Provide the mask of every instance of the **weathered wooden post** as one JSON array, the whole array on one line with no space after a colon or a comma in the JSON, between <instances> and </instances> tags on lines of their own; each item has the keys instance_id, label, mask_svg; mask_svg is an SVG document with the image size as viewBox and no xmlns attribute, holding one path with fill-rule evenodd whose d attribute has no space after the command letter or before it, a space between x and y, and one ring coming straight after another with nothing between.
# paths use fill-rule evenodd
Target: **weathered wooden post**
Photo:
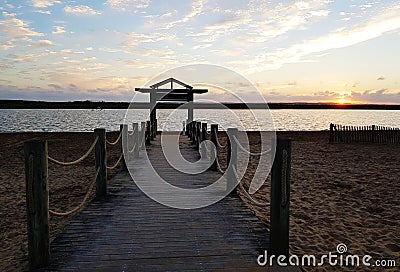
<instances>
[{"instance_id":1,"label":"weathered wooden post","mask_svg":"<svg viewBox=\"0 0 400 272\"><path fill-rule=\"evenodd\" d=\"M133 142L134 146L133 153L133 158L138 158L139 156L140 145L139 124L137 123L133 123Z\"/></svg>"},{"instance_id":2,"label":"weathered wooden post","mask_svg":"<svg viewBox=\"0 0 400 272\"><path fill-rule=\"evenodd\" d=\"M96 198L99 199L107 195L107 169L106 164L107 166L106 151L106 129L95 129L94 134L99 137L97 142L95 146L95 166L96 172L99 168L99 172L97 176L96 183ZM125 133L121 136L123 137ZM124 132L124 127L123 130Z\"/></svg>"},{"instance_id":3,"label":"weathered wooden post","mask_svg":"<svg viewBox=\"0 0 400 272\"><path fill-rule=\"evenodd\" d=\"M236 193L233 191L236 187L237 183L236 176L234 171L237 171L237 162L238 148L237 143L238 129L236 128L228 128L227 131L227 171L227 191L232 191L232 193Z\"/></svg>"},{"instance_id":4,"label":"weathered wooden post","mask_svg":"<svg viewBox=\"0 0 400 272\"><path fill-rule=\"evenodd\" d=\"M140 136L141 134L140 139L140 148L143 150L145 150L145 136L146 126L146 122L141 122L141 131Z\"/></svg>"},{"instance_id":5,"label":"weathered wooden post","mask_svg":"<svg viewBox=\"0 0 400 272\"><path fill-rule=\"evenodd\" d=\"M199 148L201 140L201 122L197 122L196 125L196 150L199 150Z\"/></svg>"},{"instance_id":6,"label":"weathered wooden post","mask_svg":"<svg viewBox=\"0 0 400 272\"><path fill-rule=\"evenodd\" d=\"M329 143L333 143L334 141L334 124L330 123L330 130L329 139Z\"/></svg>"},{"instance_id":7,"label":"weathered wooden post","mask_svg":"<svg viewBox=\"0 0 400 272\"><path fill-rule=\"evenodd\" d=\"M215 147L211 149L211 157L213 160L213 162L210 167L210 170L212 170L216 171L217 169L217 159L218 151L217 153L218 147L217 139L218 135L218 124L211 124L211 132L210 130L211 136L211 142L212 142L214 146Z\"/></svg>"},{"instance_id":8,"label":"weathered wooden post","mask_svg":"<svg viewBox=\"0 0 400 272\"><path fill-rule=\"evenodd\" d=\"M151 122L149 121L147 121L146 124L145 142L145 143L148 147L151 143Z\"/></svg>"},{"instance_id":9,"label":"weathered wooden post","mask_svg":"<svg viewBox=\"0 0 400 272\"><path fill-rule=\"evenodd\" d=\"M185 121L182 121L182 130L181 135L186 135L186 126Z\"/></svg>"},{"instance_id":10,"label":"weathered wooden post","mask_svg":"<svg viewBox=\"0 0 400 272\"><path fill-rule=\"evenodd\" d=\"M25 171L26 189L27 217L28 251L29 268L33 270L48 265L50 258L49 235L49 202L48 179L48 172L47 141L26 141L24 145Z\"/></svg>"},{"instance_id":11,"label":"weathered wooden post","mask_svg":"<svg viewBox=\"0 0 400 272\"><path fill-rule=\"evenodd\" d=\"M124 125L122 124L120 124L120 128L121 138L120 142L121 148L121 152L124 153L124 142L123 138L124 132ZM127 170L127 167L125 159L123 158L121 161L122 165L122 169L125 170ZM123 156L124 157L125 153Z\"/></svg>"},{"instance_id":12,"label":"weathered wooden post","mask_svg":"<svg viewBox=\"0 0 400 272\"><path fill-rule=\"evenodd\" d=\"M187 120L186 125L186 133L190 140L191 140L191 122L188 122Z\"/></svg>"},{"instance_id":13,"label":"weathered wooden post","mask_svg":"<svg viewBox=\"0 0 400 272\"><path fill-rule=\"evenodd\" d=\"M200 143L207 140L207 123L201 123L201 136ZM201 152L201 156L205 158L206 158L207 154L207 151L205 145L204 147ZM205 144L205 142L203 143Z\"/></svg>"},{"instance_id":14,"label":"weathered wooden post","mask_svg":"<svg viewBox=\"0 0 400 272\"><path fill-rule=\"evenodd\" d=\"M198 122L194 121L191 124L191 128L192 140L191 138L192 144L196 144L196 129L197 125L196 123Z\"/></svg>"},{"instance_id":15,"label":"weathered wooden post","mask_svg":"<svg viewBox=\"0 0 400 272\"><path fill-rule=\"evenodd\" d=\"M277 139L277 143L275 157L271 173L271 194L270 217L270 249L272 254L289 256L289 217L290 195L291 153L291 140L287 139Z\"/></svg>"}]
</instances>

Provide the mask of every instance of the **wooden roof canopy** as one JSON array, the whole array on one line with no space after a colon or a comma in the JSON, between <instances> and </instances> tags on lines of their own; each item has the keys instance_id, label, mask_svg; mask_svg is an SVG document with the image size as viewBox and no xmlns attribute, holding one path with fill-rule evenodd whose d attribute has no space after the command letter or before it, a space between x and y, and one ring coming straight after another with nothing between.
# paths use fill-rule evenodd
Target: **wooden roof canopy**
<instances>
[{"instance_id":1,"label":"wooden roof canopy","mask_svg":"<svg viewBox=\"0 0 400 272\"><path fill-rule=\"evenodd\" d=\"M135 88L135 92L136 91L143 93L149 93L153 92L158 93L173 93L177 94L192 93L199 94L206 93L209 91L206 89L195 89L191 86L176 79L172 78L167 79L157 83L150 86L150 88ZM160 87L167 84L170 83L171 88L158 88ZM173 83L180 85L180 87L176 88L175 89Z\"/></svg>"}]
</instances>

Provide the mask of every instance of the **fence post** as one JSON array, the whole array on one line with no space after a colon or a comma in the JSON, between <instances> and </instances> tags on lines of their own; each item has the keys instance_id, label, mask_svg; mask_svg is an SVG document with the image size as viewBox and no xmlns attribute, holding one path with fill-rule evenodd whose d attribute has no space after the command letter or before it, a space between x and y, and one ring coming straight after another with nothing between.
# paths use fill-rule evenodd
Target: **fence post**
<instances>
[{"instance_id":1,"label":"fence post","mask_svg":"<svg viewBox=\"0 0 400 272\"><path fill-rule=\"evenodd\" d=\"M333 143L334 141L334 124L330 123L330 130L329 139L329 143Z\"/></svg>"},{"instance_id":2,"label":"fence post","mask_svg":"<svg viewBox=\"0 0 400 272\"><path fill-rule=\"evenodd\" d=\"M206 140L207 140L207 123L202 123L201 130L202 130L201 133L201 141L199 142L202 142ZM204 148L202 150L201 156L205 158L206 158L207 154L207 151L205 145Z\"/></svg>"},{"instance_id":3,"label":"fence post","mask_svg":"<svg viewBox=\"0 0 400 272\"><path fill-rule=\"evenodd\" d=\"M215 172L217 169L217 155L218 146L217 142L218 132L218 124L211 124L211 132L210 130L211 136L211 142L212 142L214 146L215 147L211 149L211 157L213 160L213 162L210 167L210 170L214 170Z\"/></svg>"},{"instance_id":4,"label":"fence post","mask_svg":"<svg viewBox=\"0 0 400 272\"><path fill-rule=\"evenodd\" d=\"M182 121L182 131L181 135L186 135L186 126L185 121Z\"/></svg>"},{"instance_id":5,"label":"fence post","mask_svg":"<svg viewBox=\"0 0 400 272\"><path fill-rule=\"evenodd\" d=\"M124 138L123 140L124 134L124 125L122 124L120 124L120 129L121 137L120 141L121 147L121 152L124 153ZM123 158L121 162L122 164L122 168L125 170L127 170L127 167L125 159ZM124 157L125 153L123 156Z\"/></svg>"},{"instance_id":6,"label":"fence post","mask_svg":"<svg viewBox=\"0 0 400 272\"><path fill-rule=\"evenodd\" d=\"M151 125L150 121L146 121L146 126L145 139L145 143L148 147L151 143Z\"/></svg>"},{"instance_id":7,"label":"fence post","mask_svg":"<svg viewBox=\"0 0 400 272\"><path fill-rule=\"evenodd\" d=\"M196 150L199 150L199 148L201 140L201 122L197 122L196 125Z\"/></svg>"},{"instance_id":8,"label":"fence post","mask_svg":"<svg viewBox=\"0 0 400 272\"><path fill-rule=\"evenodd\" d=\"M376 126L374 125L372 125L372 142L375 143L376 141L376 136L375 132L377 132L375 130Z\"/></svg>"},{"instance_id":9,"label":"fence post","mask_svg":"<svg viewBox=\"0 0 400 272\"><path fill-rule=\"evenodd\" d=\"M236 140L238 135L238 129L236 128L228 128L227 131L227 185L227 191L230 192L234 193L233 189L234 190L237 184L236 176L234 172L235 171L237 171L237 153L238 153Z\"/></svg>"},{"instance_id":10,"label":"fence post","mask_svg":"<svg viewBox=\"0 0 400 272\"><path fill-rule=\"evenodd\" d=\"M290 195L290 183L291 161L291 140L287 139L277 139L277 144L274 162L271 173L271 194L270 217L270 245L272 254L288 256L289 250L289 217Z\"/></svg>"},{"instance_id":11,"label":"fence post","mask_svg":"<svg viewBox=\"0 0 400 272\"><path fill-rule=\"evenodd\" d=\"M140 143L139 131L139 127L138 123L133 123L133 139L134 147L133 154L133 158L137 158L139 157Z\"/></svg>"},{"instance_id":12,"label":"fence post","mask_svg":"<svg viewBox=\"0 0 400 272\"><path fill-rule=\"evenodd\" d=\"M107 164L106 155L106 140L105 142L106 130L104 129L95 129L94 134L99 137L95 147L95 167L96 171L100 168L96 181L96 198L99 199L107 195L107 182L106 184L107 177L107 173L106 162ZM126 125L124 125L122 138L125 134L124 132Z\"/></svg>"},{"instance_id":13,"label":"fence post","mask_svg":"<svg viewBox=\"0 0 400 272\"><path fill-rule=\"evenodd\" d=\"M198 122L194 121L191 124L191 129L192 133L191 131L192 139L191 137L192 144L196 144L196 129L197 125L195 124Z\"/></svg>"},{"instance_id":14,"label":"fence post","mask_svg":"<svg viewBox=\"0 0 400 272\"><path fill-rule=\"evenodd\" d=\"M145 150L145 134L146 126L146 122L141 122L141 126L140 141L140 148L143 150Z\"/></svg>"},{"instance_id":15,"label":"fence post","mask_svg":"<svg viewBox=\"0 0 400 272\"><path fill-rule=\"evenodd\" d=\"M50 258L49 235L49 207L48 174L47 141L26 141L24 145L25 171L26 189L27 217L28 251L29 267L31 269L36 269L48 265Z\"/></svg>"}]
</instances>

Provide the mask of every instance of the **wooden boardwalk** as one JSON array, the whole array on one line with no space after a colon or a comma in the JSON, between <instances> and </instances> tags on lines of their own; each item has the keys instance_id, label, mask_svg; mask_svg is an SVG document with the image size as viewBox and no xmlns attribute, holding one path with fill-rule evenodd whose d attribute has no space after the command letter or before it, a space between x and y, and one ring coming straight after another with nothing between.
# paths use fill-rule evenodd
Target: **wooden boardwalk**
<instances>
[{"instance_id":1,"label":"wooden boardwalk","mask_svg":"<svg viewBox=\"0 0 400 272\"><path fill-rule=\"evenodd\" d=\"M170 208L160 204L147 197L135 184L128 172L120 172L109 184L109 194L104 200L91 202L85 209L74 217L65 231L52 242L51 247L52 256L51 265L44 271L242 271L297 271L290 268L281 268L259 267L257 263L257 257L268 248L268 233L266 228L248 209L237 196L229 196L215 204L204 208L190 210ZM201 174L193 175L179 173L173 170L162 156L159 139L147 151L149 157L157 168L157 172L166 179L178 186L195 187L209 185L213 178L217 178L220 174L210 171ZM198 153L191 148L186 137L181 137L180 144L184 158L194 161L198 159ZM142 157L127 165L140 176L145 177L147 169L142 167L144 158Z\"/></svg>"}]
</instances>

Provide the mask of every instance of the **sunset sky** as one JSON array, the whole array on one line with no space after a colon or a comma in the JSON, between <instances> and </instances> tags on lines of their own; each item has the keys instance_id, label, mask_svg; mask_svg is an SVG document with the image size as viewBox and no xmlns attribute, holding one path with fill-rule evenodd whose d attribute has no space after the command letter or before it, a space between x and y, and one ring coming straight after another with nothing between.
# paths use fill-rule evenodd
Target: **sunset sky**
<instances>
[{"instance_id":1,"label":"sunset sky","mask_svg":"<svg viewBox=\"0 0 400 272\"><path fill-rule=\"evenodd\" d=\"M231 0L122 0L95 1L41 0L11 1L0 0L0 99L21 99L58 101L81 100L129 101L132 97L134 88L145 86L147 81L165 70L188 64L213 64L223 66L243 75L255 85L269 102L315 102L320 101L386 103L400 103L400 1L323 1L305 0L301 1Z\"/></svg>"}]
</instances>

